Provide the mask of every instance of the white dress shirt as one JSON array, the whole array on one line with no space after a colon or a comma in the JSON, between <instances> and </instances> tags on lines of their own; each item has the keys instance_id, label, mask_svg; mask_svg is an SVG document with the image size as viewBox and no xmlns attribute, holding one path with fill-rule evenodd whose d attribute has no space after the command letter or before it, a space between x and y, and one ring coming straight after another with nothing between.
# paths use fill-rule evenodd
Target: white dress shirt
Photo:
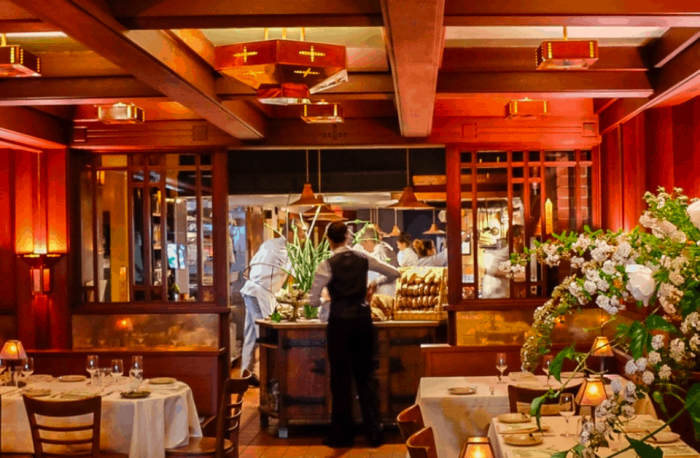
<instances>
[{"instance_id":1,"label":"white dress shirt","mask_svg":"<svg viewBox=\"0 0 700 458\"><path fill-rule=\"evenodd\" d=\"M276 305L274 296L283 286L290 270L291 265L289 261L286 246L286 239L279 237L264 242L251 260L248 275L248 280L241 290L241 294L257 298L263 317L269 316Z\"/></svg>"},{"instance_id":2,"label":"white dress shirt","mask_svg":"<svg viewBox=\"0 0 700 458\"><path fill-rule=\"evenodd\" d=\"M418 256L412 248L408 247L400 252L399 250L398 256L398 260L400 267L409 267L416 266L419 260Z\"/></svg>"},{"instance_id":3,"label":"white dress shirt","mask_svg":"<svg viewBox=\"0 0 700 458\"><path fill-rule=\"evenodd\" d=\"M418 266L441 267L446 267L448 260L447 255L447 251L443 249L440 253L430 256L419 258L416 264Z\"/></svg>"},{"instance_id":4,"label":"white dress shirt","mask_svg":"<svg viewBox=\"0 0 700 458\"><path fill-rule=\"evenodd\" d=\"M395 281L400 276L400 272L396 268L369 255L360 251L354 250L344 245L333 251L334 255L348 251L352 251L358 255L365 257L368 261L368 265L369 271L375 272L383 276L378 279L378 284ZM310 293L310 305L318 308L321 304L321 292L330 282L332 278L332 272L330 264L327 259L318 266Z\"/></svg>"}]
</instances>

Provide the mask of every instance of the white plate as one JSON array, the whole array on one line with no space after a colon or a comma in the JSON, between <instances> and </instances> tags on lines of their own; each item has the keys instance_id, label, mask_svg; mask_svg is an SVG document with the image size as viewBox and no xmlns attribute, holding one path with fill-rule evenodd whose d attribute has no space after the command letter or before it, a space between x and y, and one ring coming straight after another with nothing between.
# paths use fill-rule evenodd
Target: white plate
<instances>
[{"instance_id":1,"label":"white plate","mask_svg":"<svg viewBox=\"0 0 700 458\"><path fill-rule=\"evenodd\" d=\"M177 381L175 378L165 377L161 377L159 378L155 378L151 379L149 383L153 385L167 385L175 383Z\"/></svg>"},{"instance_id":2,"label":"white plate","mask_svg":"<svg viewBox=\"0 0 700 458\"><path fill-rule=\"evenodd\" d=\"M25 390L24 394L29 397L42 397L50 395L52 393L51 390L47 389L28 389L26 390Z\"/></svg>"},{"instance_id":3,"label":"white plate","mask_svg":"<svg viewBox=\"0 0 700 458\"><path fill-rule=\"evenodd\" d=\"M78 375L69 375L65 376L61 376L57 379L61 382L67 382L71 383L76 382L81 382L87 380L86 376Z\"/></svg>"},{"instance_id":4,"label":"white plate","mask_svg":"<svg viewBox=\"0 0 700 458\"><path fill-rule=\"evenodd\" d=\"M477 387L473 386L469 386L471 387L453 387L448 389L448 392L453 395L468 395L475 394L477 391Z\"/></svg>"},{"instance_id":5,"label":"white plate","mask_svg":"<svg viewBox=\"0 0 700 458\"><path fill-rule=\"evenodd\" d=\"M508 424L517 423L529 422L531 418L521 413L505 413L507 414L502 414L497 417L499 422Z\"/></svg>"},{"instance_id":6,"label":"white plate","mask_svg":"<svg viewBox=\"0 0 700 458\"><path fill-rule=\"evenodd\" d=\"M503 436L506 444L518 446L531 446L538 445L543 443L544 438L542 434L538 433L532 433L530 434L508 434Z\"/></svg>"},{"instance_id":7,"label":"white plate","mask_svg":"<svg viewBox=\"0 0 700 458\"><path fill-rule=\"evenodd\" d=\"M653 435L655 436L646 439L646 442L653 444L654 443L671 443L676 441L680 439L680 435L676 433L670 432L660 432ZM645 434L639 438L644 437L648 434Z\"/></svg>"}]
</instances>

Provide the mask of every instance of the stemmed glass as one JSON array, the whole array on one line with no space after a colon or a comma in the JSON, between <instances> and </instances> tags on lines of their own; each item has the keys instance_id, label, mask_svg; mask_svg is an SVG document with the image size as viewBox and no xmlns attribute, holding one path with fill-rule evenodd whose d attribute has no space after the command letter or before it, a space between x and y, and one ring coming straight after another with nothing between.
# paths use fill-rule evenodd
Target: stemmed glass
<instances>
[{"instance_id":1,"label":"stemmed glass","mask_svg":"<svg viewBox=\"0 0 700 458\"><path fill-rule=\"evenodd\" d=\"M549 354L548 355L544 355L543 359L542 368L544 372L547 376L547 385L549 388L550 384L550 367L553 360L553 355Z\"/></svg>"},{"instance_id":2,"label":"stemmed glass","mask_svg":"<svg viewBox=\"0 0 700 458\"><path fill-rule=\"evenodd\" d=\"M561 393L559 401L559 414L565 418L566 422L566 428L565 433L562 434L563 437L569 437L573 435L569 433L569 421L571 417L575 414L575 407L574 398L573 394L569 393Z\"/></svg>"},{"instance_id":3,"label":"stemmed glass","mask_svg":"<svg viewBox=\"0 0 700 458\"><path fill-rule=\"evenodd\" d=\"M503 374L503 373L507 368L507 358L505 353L497 353L496 358L496 367L499 371L500 372L499 379L498 383L501 384L506 383L502 380Z\"/></svg>"},{"instance_id":4,"label":"stemmed glass","mask_svg":"<svg viewBox=\"0 0 700 458\"><path fill-rule=\"evenodd\" d=\"M0 375L4 374L3 373L7 368L7 363L4 362L4 360L0 359ZM0 386L4 385L3 379L4 378L0 377Z\"/></svg>"},{"instance_id":5,"label":"stemmed glass","mask_svg":"<svg viewBox=\"0 0 700 458\"><path fill-rule=\"evenodd\" d=\"M94 382L94 377L99 369L99 359L97 355L89 355L87 358L86 370L90 375L92 384Z\"/></svg>"},{"instance_id":6,"label":"stemmed glass","mask_svg":"<svg viewBox=\"0 0 700 458\"><path fill-rule=\"evenodd\" d=\"M130 372L131 382L131 390L133 391L137 390L141 383L143 375L143 360L142 356L133 356L131 366Z\"/></svg>"},{"instance_id":7,"label":"stemmed glass","mask_svg":"<svg viewBox=\"0 0 700 458\"><path fill-rule=\"evenodd\" d=\"M117 384L119 383L120 379L124 372L124 368L123 361L120 359L114 359L116 360L112 360L111 364L112 374L111 372L112 377L116 378L117 380Z\"/></svg>"},{"instance_id":8,"label":"stemmed glass","mask_svg":"<svg viewBox=\"0 0 700 458\"><path fill-rule=\"evenodd\" d=\"M27 357L29 358L22 359L21 362L21 372L23 376L27 379L27 384L28 382L28 378L33 374L34 370L34 362L32 357Z\"/></svg>"}]
</instances>

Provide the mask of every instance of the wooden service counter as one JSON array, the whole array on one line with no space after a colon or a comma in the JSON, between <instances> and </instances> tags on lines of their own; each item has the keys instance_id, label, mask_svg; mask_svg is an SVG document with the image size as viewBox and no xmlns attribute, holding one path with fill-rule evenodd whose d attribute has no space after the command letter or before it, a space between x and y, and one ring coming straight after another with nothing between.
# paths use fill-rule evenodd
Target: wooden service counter
<instances>
[{"instance_id":1,"label":"wooden service counter","mask_svg":"<svg viewBox=\"0 0 700 458\"><path fill-rule=\"evenodd\" d=\"M330 422L331 406L329 368L326 352L326 324L317 321L273 323L265 320L259 320L260 332L260 376L261 380L260 415L262 427L267 427L269 417L279 418L279 437L288 437L288 427L290 423L305 424ZM375 376L381 421L387 423L394 423L398 413L414 403L423 369L421 345L445 340L446 323L437 321L386 321L374 323L378 336L378 349L375 359ZM354 410L357 419L361 417L357 401Z\"/></svg>"}]
</instances>

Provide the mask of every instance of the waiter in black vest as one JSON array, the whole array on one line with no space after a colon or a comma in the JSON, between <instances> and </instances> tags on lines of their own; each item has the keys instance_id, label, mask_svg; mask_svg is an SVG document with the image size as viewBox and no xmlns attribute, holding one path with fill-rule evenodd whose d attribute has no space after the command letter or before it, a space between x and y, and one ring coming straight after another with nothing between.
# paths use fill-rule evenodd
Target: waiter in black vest
<instances>
[{"instance_id":1,"label":"waiter in black vest","mask_svg":"<svg viewBox=\"0 0 700 458\"><path fill-rule=\"evenodd\" d=\"M401 273L393 267L361 252L353 250L347 246L348 227L342 222L333 222L327 228L326 234L334 256L318 266L310 293L310 305L316 307L321 305L321 291L327 286L331 299L330 314L327 329L327 341L332 399L331 432L325 444L331 447L352 447L354 440L354 428L352 414L351 379L354 377L361 408L364 428L372 446L379 446L384 442L379 420L373 376L373 359L376 338L367 299L367 274L370 270L383 275L375 283L380 284L395 281ZM374 284L368 288L375 288Z\"/></svg>"}]
</instances>

